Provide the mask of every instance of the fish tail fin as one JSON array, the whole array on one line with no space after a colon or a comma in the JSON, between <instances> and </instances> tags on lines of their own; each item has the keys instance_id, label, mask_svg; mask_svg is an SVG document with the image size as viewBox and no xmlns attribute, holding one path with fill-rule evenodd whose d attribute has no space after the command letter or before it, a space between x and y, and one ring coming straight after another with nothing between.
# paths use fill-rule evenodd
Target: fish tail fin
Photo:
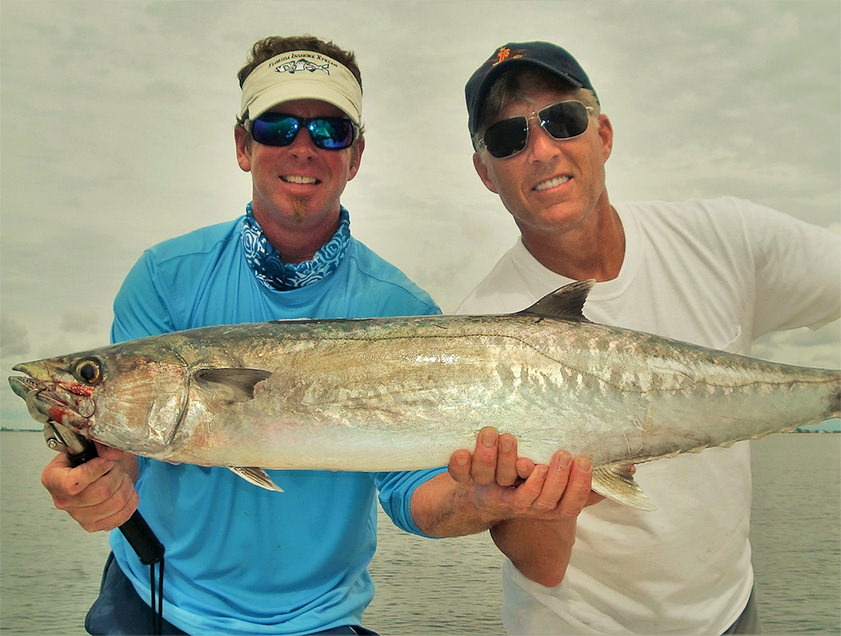
<instances>
[{"instance_id":1,"label":"fish tail fin","mask_svg":"<svg viewBox=\"0 0 841 636\"><path fill-rule=\"evenodd\" d=\"M824 419L833 418L841 418L841 370L817 370L821 375L821 380L822 384L825 388L823 394L826 400L824 404L825 412L820 416Z\"/></svg>"},{"instance_id":2,"label":"fish tail fin","mask_svg":"<svg viewBox=\"0 0 841 636\"><path fill-rule=\"evenodd\" d=\"M656 507L639 486L630 471L628 466L607 465L594 468L592 479L592 489L599 494L618 503L626 505L643 511L654 511Z\"/></svg>"}]
</instances>

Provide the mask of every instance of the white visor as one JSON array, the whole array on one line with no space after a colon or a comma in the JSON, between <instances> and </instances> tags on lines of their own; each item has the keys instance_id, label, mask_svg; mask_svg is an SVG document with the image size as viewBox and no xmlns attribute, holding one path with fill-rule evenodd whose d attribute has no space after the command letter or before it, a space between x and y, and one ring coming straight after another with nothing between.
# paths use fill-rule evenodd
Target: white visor
<instances>
[{"instance_id":1,"label":"white visor","mask_svg":"<svg viewBox=\"0 0 841 636\"><path fill-rule=\"evenodd\" d=\"M327 102L342 110L357 126L361 126L362 89L358 81L346 67L329 57L312 51L301 50L283 53L263 62L252 71L243 83L240 118L253 120L274 106L283 102L300 99L314 99Z\"/></svg>"}]
</instances>

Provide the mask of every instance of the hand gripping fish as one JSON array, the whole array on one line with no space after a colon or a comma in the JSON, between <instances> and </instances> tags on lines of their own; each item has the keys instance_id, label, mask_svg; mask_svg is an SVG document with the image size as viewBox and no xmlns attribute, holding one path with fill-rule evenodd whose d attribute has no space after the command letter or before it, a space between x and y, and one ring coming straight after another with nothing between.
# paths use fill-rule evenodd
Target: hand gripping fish
<instances>
[{"instance_id":1,"label":"hand gripping fish","mask_svg":"<svg viewBox=\"0 0 841 636\"><path fill-rule=\"evenodd\" d=\"M487 424L516 435L521 455L544 464L558 448L590 457L594 464L593 489L606 497L645 510L653 507L628 473L626 466L792 429L841 414L841 371L795 367L734 355L644 333L592 323L581 314L592 280L566 285L520 313L498 316L433 316L338 320L297 320L207 327L139 339L76 354L19 364L9 382L37 420L57 422L94 441L160 460L229 467L267 488L275 486L261 469L311 469L365 471L406 470L445 465L454 449L472 448L478 431Z\"/></svg>"}]
</instances>

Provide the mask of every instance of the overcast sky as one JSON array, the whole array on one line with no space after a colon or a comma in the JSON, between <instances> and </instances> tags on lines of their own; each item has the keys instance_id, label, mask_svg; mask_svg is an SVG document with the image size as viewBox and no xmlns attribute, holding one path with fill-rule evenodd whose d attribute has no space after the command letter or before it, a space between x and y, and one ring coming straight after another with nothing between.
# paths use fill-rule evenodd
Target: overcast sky
<instances>
[{"instance_id":1,"label":"overcast sky","mask_svg":"<svg viewBox=\"0 0 841 636\"><path fill-rule=\"evenodd\" d=\"M588 72L615 130L614 152L607 165L610 199L678 199L736 194L841 232L841 9L837 0L702 0L390 1L2 0L0 7L0 209L2 308L2 377L18 362L107 344L112 301L125 274L145 248L167 238L240 215L250 197L250 177L236 166L232 130L240 96L236 76L253 41L268 35L313 34L355 51L363 74L366 145L361 171L344 192L354 234L417 281L449 313L516 239L516 228L496 196L487 191L473 172L463 96L464 81L496 47L509 41L550 40L570 50ZM838 322L815 333L802 331L765 338L753 350L757 356L816 366L841 367L841 331ZM0 415L5 426L27 415L4 381L0 387Z\"/></svg>"}]
</instances>

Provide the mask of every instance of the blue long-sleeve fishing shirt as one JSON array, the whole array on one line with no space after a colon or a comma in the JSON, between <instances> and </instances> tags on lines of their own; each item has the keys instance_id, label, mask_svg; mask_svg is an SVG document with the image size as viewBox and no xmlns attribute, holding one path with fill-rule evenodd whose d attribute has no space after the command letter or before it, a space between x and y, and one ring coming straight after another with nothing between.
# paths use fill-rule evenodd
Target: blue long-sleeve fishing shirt
<instances>
[{"instance_id":1,"label":"blue long-sleeve fishing shirt","mask_svg":"<svg viewBox=\"0 0 841 636\"><path fill-rule=\"evenodd\" d=\"M303 634L339 625L361 623L362 613L374 594L367 568L376 548L376 496L396 525L409 532L422 534L410 516L409 501L416 487L443 470L379 473L308 471L267 471L284 493L266 491L243 480L225 468L177 465L139 457L139 509L166 549L163 617L187 633ZM398 270L351 237L340 267L326 278L296 290L276 291L260 283L245 260L240 237L244 216L234 221L210 226L160 244L145 251L127 277L114 303L113 342L201 326L296 318L344 318L441 313L431 298ZM149 597L149 572L117 530L109 538L116 560L143 599Z\"/></svg>"}]
</instances>

